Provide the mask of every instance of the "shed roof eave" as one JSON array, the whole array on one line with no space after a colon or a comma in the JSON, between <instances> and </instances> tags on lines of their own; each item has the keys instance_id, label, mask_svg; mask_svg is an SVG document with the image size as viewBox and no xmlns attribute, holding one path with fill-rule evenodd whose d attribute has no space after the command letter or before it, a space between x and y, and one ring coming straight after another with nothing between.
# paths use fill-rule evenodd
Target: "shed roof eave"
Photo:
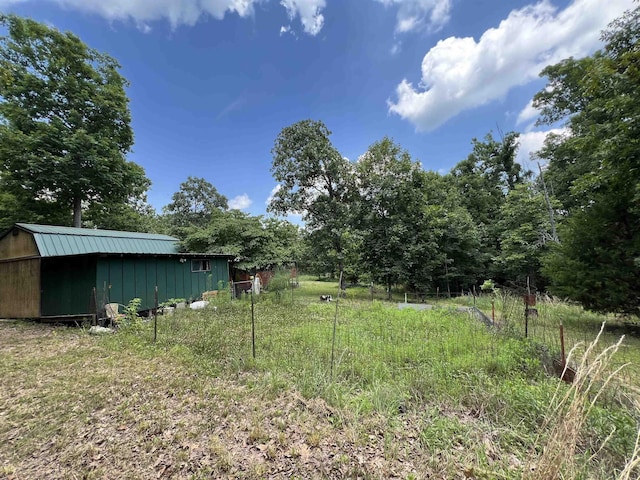
<instances>
[{"instance_id":1,"label":"shed roof eave","mask_svg":"<svg viewBox=\"0 0 640 480\"><path fill-rule=\"evenodd\" d=\"M99 257L163 257L172 258L170 257L179 258L213 258L234 259L235 257L231 255L223 254L191 253L129 253L107 252L88 252L86 253L81 253L68 255L64 255L44 257L32 257L35 258L57 258L80 257L98 256Z\"/></svg>"}]
</instances>

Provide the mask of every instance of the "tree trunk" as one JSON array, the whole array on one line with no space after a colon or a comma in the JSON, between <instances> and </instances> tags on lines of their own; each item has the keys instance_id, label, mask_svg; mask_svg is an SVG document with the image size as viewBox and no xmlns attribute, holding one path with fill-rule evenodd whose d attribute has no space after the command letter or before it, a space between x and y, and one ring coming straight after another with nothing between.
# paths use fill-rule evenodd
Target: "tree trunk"
<instances>
[{"instance_id":1,"label":"tree trunk","mask_svg":"<svg viewBox=\"0 0 640 480\"><path fill-rule=\"evenodd\" d=\"M73 226L79 228L81 227L82 217L82 198L76 197L73 201Z\"/></svg>"}]
</instances>

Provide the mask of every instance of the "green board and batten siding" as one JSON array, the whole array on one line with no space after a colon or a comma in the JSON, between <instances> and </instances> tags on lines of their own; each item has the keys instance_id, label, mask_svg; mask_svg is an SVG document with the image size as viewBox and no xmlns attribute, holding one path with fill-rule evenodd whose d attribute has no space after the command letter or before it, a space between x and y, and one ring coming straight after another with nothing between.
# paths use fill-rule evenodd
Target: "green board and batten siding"
<instances>
[{"instance_id":1,"label":"green board and batten siding","mask_svg":"<svg viewBox=\"0 0 640 480\"><path fill-rule=\"evenodd\" d=\"M228 263L226 259L210 258L205 255L197 258L209 260L211 271L192 272L192 258L186 258L186 262L182 262L176 257L154 257L114 258L106 257L97 259L96 272L98 301L101 301L106 286L108 302L125 304L133 298L142 298L141 309L146 310L154 307L154 288L158 286L158 295L161 302L171 298L181 298L192 300L199 298L205 291L218 289L220 281L225 289L228 281Z\"/></svg>"},{"instance_id":2,"label":"green board and batten siding","mask_svg":"<svg viewBox=\"0 0 640 480\"><path fill-rule=\"evenodd\" d=\"M19 235L29 234L37 247L40 266L40 296L33 295L33 301L39 303L40 317L87 314L95 312L95 304L114 303L127 304L132 298L142 298L141 310L153 308L155 301L155 287L158 286L158 299L160 303L172 298L197 299L206 291L228 286L230 256L202 254L187 254L179 252L177 239L164 235L84 229L26 224L17 224L0 238L0 254L3 244L9 245L4 250L17 252L15 237ZM14 254L0 259L0 264L33 262L35 252L25 248L25 253ZM24 311L24 317L33 317L33 308ZM2 279L19 284L19 278ZM11 316L18 316L14 307ZM20 269L4 268L8 272ZM6 288L7 295L13 290ZM0 298L4 293L0 287Z\"/></svg>"}]
</instances>

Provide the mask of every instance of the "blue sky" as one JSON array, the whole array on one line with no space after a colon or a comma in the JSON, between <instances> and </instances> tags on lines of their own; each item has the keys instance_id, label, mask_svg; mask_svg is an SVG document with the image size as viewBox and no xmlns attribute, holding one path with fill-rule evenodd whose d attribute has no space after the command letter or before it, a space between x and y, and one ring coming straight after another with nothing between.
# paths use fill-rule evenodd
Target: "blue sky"
<instances>
[{"instance_id":1,"label":"blue sky","mask_svg":"<svg viewBox=\"0 0 640 480\"><path fill-rule=\"evenodd\" d=\"M521 159L540 146L549 127L535 127L536 112L528 105L533 95L546 84L537 74L546 65L570 56L581 57L600 47L599 33L610 21L634 6L633 0L558 0L537 2L493 0L105 0L0 0L0 11L25 15L75 33L89 45L118 59L127 80L136 143L129 158L143 166L152 183L148 200L159 212L188 176L204 177L232 201L231 205L253 214L265 214L266 202L276 185L270 173L272 144L282 128L307 117L324 122L333 133L332 141L343 155L355 161L374 142L389 135L426 168L444 173L469 154L473 137L481 138L490 131L521 131Z\"/></svg>"}]
</instances>

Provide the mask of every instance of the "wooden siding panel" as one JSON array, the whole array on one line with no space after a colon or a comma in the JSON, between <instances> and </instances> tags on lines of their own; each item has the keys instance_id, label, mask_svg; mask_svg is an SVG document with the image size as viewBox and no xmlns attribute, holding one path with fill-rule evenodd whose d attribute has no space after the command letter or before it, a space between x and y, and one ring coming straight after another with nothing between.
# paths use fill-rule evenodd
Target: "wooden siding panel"
<instances>
[{"instance_id":1,"label":"wooden siding panel","mask_svg":"<svg viewBox=\"0 0 640 480\"><path fill-rule=\"evenodd\" d=\"M123 285L123 262L121 258L108 258L109 272L109 280L108 295L109 303L117 303L126 305L127 299L125 299Z\"/></svg>"},{"instance_id":2,"label":"wooden siding panel","mask_svg":"<svg viewBox=\"0 0 640 480\"><path fill-rule=\"evenodd\" d=\"M40 317L40 259L30 259L11 262L6 262L0 263L0 318L36 318Z\"/></svg>"},{"instance_id":3,"label":"wooden siding panel","mask_svg":"<svg viewBox=\"0 0 640 480\"><path fill-rule=\"evenodd\" d=\"M122 279L123 285L123 304L125 305L129 303L132 299L137 297L141 299L144 304L144 297L138 297L136 293L135 276L135 259L124 258L122 263L122 267L123 275Z\"/></svg>"},{"instance_id":4,"label":"wooden siding panel","mask_svg":"<svg viewBox=\"0 0 640 480\"><path fill-rule=\"evenodd\" d=\"M99 307L101 307L106 303L108 303L109 270L108 262L108 258L97 258L96 279L97 299Z\"/></svg>"},{"instance_id":5,"label":"wooden siding panel","mask_svg":"<svg viewBox=\"0 0 640 480\"><path fill-rule=\"evenodd\" d=\"M153 297L147 297L146 278L146 260L143 258L138 258L134 260L135 282L135 297L142 299L141 309L149 309L153 307Z\"/></svg>"},{"instance_id":6,"label":"wooden siding panel","mask_svg":"<svg viewBox=\"0 0 640 480\"><path fill-rule=\"evenodd\" d=\"M227 259L217 259L215 258L210 260L212 272L211 282L212 284L212 290L219 290L221 286L226 289L228 283L229 277L229 265Z\"/></svg>"},{"instance_id":7,"label":"wooden siding panel","mask_svg":"<svg viewBox=\"0 0 640 480\"><path fill-rule=\"evenodd\" d=\"M177 290L176 285L177 281L176 272L176 265L180 265L178 259L174 258L169 258L166 262L166 299L172 298L176 298L176 292Z\"/></svg>"},{"instance_id":8,"label":"wooden siding panel","mask_svg":"<svg viewBox=\"0 0 640 480\"><path fill-rule=\"evenodd\" d=\"M41 316L48 316L88 314L93 313L92 296L96 278L96 259L92 257L53 257L41 259Z\"/></svg>"},{"instance_id":9,"label":"wooden siding panel","mask_svg":"<svg viewBox=\"0 0 640 480\"><path fill-rule=\"evenodd\" d=\"M154 290L157 283L157 271L156 258L146 258L146 294L148 299L154 299Z\"/></svg>"},{"instance_id":10,"label":"wooden siding panel","mask_svg":"<svg viewBox=\"0 0 640 480\"><path fill-rule=\"evenodd\" d=\"M167 270L167 260L162 258L156 258L156 267L157 271L156 276L156 284L158 287L158 294L159 302L164 302L167 298L167 278L166 274ZM153 298L153 296L150 297Z\"/></svg>"},{"instance_id":11,"label":"wooden siding panel","mask_svg":"<svg viewBox=\"0 0 640 480\"><path fill-rule=\"evenodd\" d=\"M0 260L14 259L18 258L35 256L39 256L39 252L32 234L18 229L15 229L8 233L4 238L0 239Z\"/></svg>"},{"instance_id":12,"label":"wooden siding panel","mask_svg":"<svg viewBox=\"0 0 640 480\"><path fill-rule=\"evenodd\" d=\"M184 281L184 274L183 270L184 270L183 264L178 261L174 264L175 286L175 294L173 298L186 298L185 292Z\"/></svg>"}]
</instances>

